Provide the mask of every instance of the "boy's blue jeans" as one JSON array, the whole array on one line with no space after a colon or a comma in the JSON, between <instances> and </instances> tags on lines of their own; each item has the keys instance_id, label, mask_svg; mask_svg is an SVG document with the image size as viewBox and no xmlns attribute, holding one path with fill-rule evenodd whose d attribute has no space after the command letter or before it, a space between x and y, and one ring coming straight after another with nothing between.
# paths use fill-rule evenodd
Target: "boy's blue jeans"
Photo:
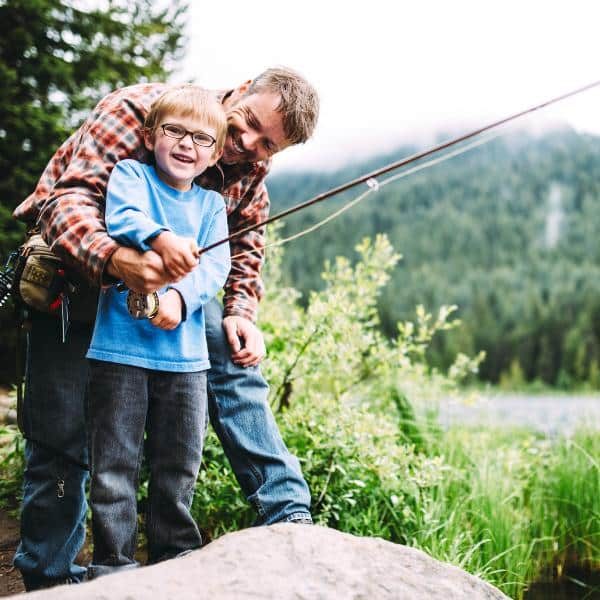
<instances>
[{"instance_id":1,"label":"boy's blue jeans","mask_svg":"<svg viewBox=\"0 0 600 600\"><path fill-rule=\"evenodd\" d=\"M86 570L73 563L85 537L85 484L89 474L81 465L87 463L87 441L85 431L85 391L88 379L88 365L85 356L91 337L92 325L71 324L66 345L60 342L59 322L55 319L40 314L34 318L28 342L27 381L23 419L28 439L26 443L27 467L25 472L21 522L21 542L15 555L14 564L21 571L26 585L32 589L57 581L81 578ZM258 368L242 368L231 363L229 347L222 330L222 310L219 302L214 300L205 306L207 339L212 368L208 373L208 403L211 422L223 446L244 494L258 510L260 523L266 524L309 517L310 495L297 460L285 447L267 401L268 388ZM62 497L58 497L61 470L66 468Z\"/></svg>"},{"instance_id":2,"label":"boy's blue jeans","mask_svg":"<svg viewBox=\"0 0 600 600\"><path fill-rule=\"evenodd\" d=\"M137 547L137 495L140 470L144 454L149 468L149 482L146 519L149 563L158 562L201 546L201 535L190 511L195 485L201 461L203 440L207 422L206 372L179 373L155 371L131 366L92 360L90 364L90 389L88 397L88 426L91 476L90 491L94 553L87 575L94 577L137 565L134 555Z\"/></svg>"}]
</instances>

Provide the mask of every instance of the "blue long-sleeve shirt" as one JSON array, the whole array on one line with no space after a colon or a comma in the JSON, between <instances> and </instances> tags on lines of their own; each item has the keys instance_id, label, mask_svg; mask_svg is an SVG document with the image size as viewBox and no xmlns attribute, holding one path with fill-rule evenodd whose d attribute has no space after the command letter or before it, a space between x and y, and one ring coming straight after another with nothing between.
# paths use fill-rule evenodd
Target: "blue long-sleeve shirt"
<instances>
[{"instance_id":1,"label":"blue long-sleeve shirt","mask_svg":"<svg viewBox=\"0 0 600 600\"><path fill-rule=\"evenodd\" d=\"M202 306L215 296L226 280L230 267L229 245L225 243L202 255L199 265L182 280L169 286L179 292L184 303L185 318L175 330L167 331L154 327L147 319L137 320L131 317L126 306L126 293L118 292L115 286L102 289L88 358L164 371L191 372L209 369L209 363ZM160 180L153 166L132 160L118 162L109 179L106 201L106 221L108 233L120 244L145 251L150 249L149 240L165 229L178 235L196 239L200 249L228 236L225 206L221 195L195 185L188 191L182 192L172 188Z\"/></svg>"}]
</instances>

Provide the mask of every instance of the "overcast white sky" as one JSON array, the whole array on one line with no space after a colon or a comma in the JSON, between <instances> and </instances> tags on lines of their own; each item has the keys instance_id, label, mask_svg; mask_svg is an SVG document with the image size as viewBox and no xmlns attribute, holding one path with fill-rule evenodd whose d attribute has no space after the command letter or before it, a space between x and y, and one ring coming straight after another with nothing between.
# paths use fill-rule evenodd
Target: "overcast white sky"
<instances>
[{"instance_id":1,"label":"overcast white sky","mask_svg":"<svg viewBox=\"0 0 600 600\"><path fill-rule=\"evenodd\" d=\"M379 151L386 151L404 143L417 141L423 148L431 144L433 134L441 132L460 133L600 79L600 1L548 1L388 0L298 0L294 3L283 0L235 0L206 2L193 1L189 22L190 45L181 71L173 77L177 81L190 78L207 87L233 87L272 65L283 64L297 69L316 85L321 95L321 117L316 135L308 144L287 150L276 157L275 172L292 168L331 168ZM600 87L538 114L533 124L543 125L564 119L580 130L600 133Z\"/></svg>"}]
</instances>

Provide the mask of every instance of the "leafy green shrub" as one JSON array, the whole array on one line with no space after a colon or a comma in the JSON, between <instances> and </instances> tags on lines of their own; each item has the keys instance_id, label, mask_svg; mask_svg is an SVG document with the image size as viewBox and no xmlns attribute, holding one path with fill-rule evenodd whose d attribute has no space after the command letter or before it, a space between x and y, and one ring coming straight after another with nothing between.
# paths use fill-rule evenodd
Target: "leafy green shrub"
<instances>
[{"instance_id":1,"label":"leafy green shrub","mask_svg":"<svg viewBox=\"0 0 600 600\"><path fill-rule=\"evenodd\" d=\"M310 296L306 310L299 307L297 293L272 281L262 311L268 318L261 324L268 343L268 358L264 366L271 388L271 398L283 436L291 450L299 457L313 496L313 514L316 522L361 535L379 535L395 541L408 541L407 532L415 528L423 491L439 483L447 469L438 455L423 452L436 429L423 426L426 421L415 414L406 396L419 387L423 399L441 389L448 391L455 388L457 380L475 369L477 362L460 355L449 378L429 370L425 361L426 346L437 331L451 328L447 320L453 309L442 308L435 320L419 307L416 323L401 323L395 341L388 341L379 332L376 306L380 291L389 278L389 273L399 259L384 236L378 236L374 241L364 240L357 248L360 260L353 266L343 257L324 267L325 289ZM222 452L212 436L208 442L194 510L199 521L217 533L251 523L251 515L245 509ZM268 261L270 278L279 278L280 255L276 252Z\"/></svg>"}]
</instances>

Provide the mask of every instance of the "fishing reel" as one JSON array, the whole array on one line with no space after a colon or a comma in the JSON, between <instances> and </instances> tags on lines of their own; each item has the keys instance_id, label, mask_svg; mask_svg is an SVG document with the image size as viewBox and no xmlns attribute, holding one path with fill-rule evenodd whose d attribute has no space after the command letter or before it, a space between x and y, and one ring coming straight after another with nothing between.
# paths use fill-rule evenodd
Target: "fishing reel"
<instances>
[{"instance_id":1,"label":"fishing reel","mask_svg":"<svg viewBox=\"0 0 600 600\"><path fill-rule=\"evenodd\" d=\"M127 306L129 314L134 318L139 320L146 318L151 320L157 315L159 308L159 297L156 291L149 294L142 293L129 290L127 296Z\"/></svg>"}]
</instances>

